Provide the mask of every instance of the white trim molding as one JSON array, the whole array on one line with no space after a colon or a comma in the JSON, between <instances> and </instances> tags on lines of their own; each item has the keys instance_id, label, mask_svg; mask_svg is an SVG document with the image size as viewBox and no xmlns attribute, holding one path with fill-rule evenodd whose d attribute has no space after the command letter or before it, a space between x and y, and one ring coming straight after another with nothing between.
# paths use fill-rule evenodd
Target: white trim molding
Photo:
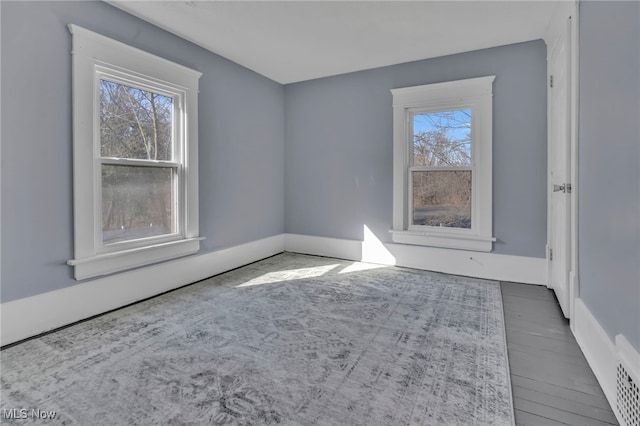
<instances>
[{"instance_id":1,"label":"white trim molding","mask_svg":"<svg viewBox=\"0 0 640 426\"><path fill-rule=\"evenodd\" d=\"M284 251L284 236L280 234L252 242L217 251L182 258L82 283L62 289L1 304L1 326L0 345L6 345L148 298L277 254Z\"/></svg>"},{"instance_id":2,"label":"white trim molding","mask_svg":"<svg viewBox=\"0 0 640 426\"><path fill-rule=\"evenodd\" d=\"M578 214L580 187L578 154L579 154L579 65L579 41L580 39L579 28L580 19L579 14L579 1L575 0L572 7L571 22L571 63L570 67L571 91L570 108L571 132L570 163L572 188L570 225L571 229L571 240L570 244L571 256L569 293L570 305L570 317L573 318L575 307L575 301L579 296L579 229ZM571 321L571 328L575 327Z\"/></svg>"},{"instance_id":3,"label":"white trim molding","mask_svg":"<svg viewBox=\"0 0 640 426\"><path fill-rule=\"evenodd\" d=\"M67 263L74 267L74 276L77 281L196 253L200 246L198 216L198 86L202 73L72 24L68 28L72 35L73 135L74 257ZM171 136L173 157L165 161L155 159L107 158L101 152L100 111L100 84L105 81L159 94L172 100ZM108 244L103 242L103 208L102 204L103 168L106 164L171 170L171 229L160 235L144 237Z\"/></svg>"},{"instance_id":4,"label":"white trim molding","mask_svg":"<svg viewBox=\"0 0 640 426\"><path fill-rule=\"evenodd\" d=\"M74 276L78 279L108 275L122 270L146 265L172 259L197 253L199 249L199 242L204 238L191 238L136 248L129 249L116 252L101 254L89 258L81 259L70 259L67 264L74 267Z\"/></svg>"},{"instance_id":5,"label":"white trim molding","mask_svg":"<svg viewBox=\"0 0 640 426\"><path fill-rule=\"evenodd\" d=\"M399 266L493 280L508 281L540 285L546 285L545 259L471 251L390 243L383 243L373 238L368 238L366 233L363 241L293 234L285 234L285 251L340 258L351 260Z\"/></svg>"},{"instance_id":6,"label":"white trim molding","mask_svg":"<svg viewBox=\"0 0 640 426\"><path fill-rule=\"evenodd\" d=\"M582 300L579 297L575 302L575 316L574 320L575 326L575 338L610 404L615 407L616 365L615 346L599 323Z\"/></svg>"},{"instance_id":7,"label":"white trim molding","mask_svg":"<svg viewBox=\"0 0 640 426\"><path fill-rule=\"evenodd\" d=\"M397 243L462 249L467 250L490 252L496 239L492 236L492 136L493 109L492 104L494 75L475 78L409 87L392 89L393 101L393 214L392 240ZM470 229L414 224L412 219L413 203L412 177L414 172L443 172L446 171L467 171L471 173L471 222ZM420 166L413 164L413 116L417 115L460 110L471 110L470 133L470 163L458 166Z\"/></svg>"},{"instance_id":8,"label":"white trim molding","mask_svg":"<svg viewBox=\"0 0 640 426\"><path fill-rule=\"evenodd\" d=\"M490 251L492 243L497 239L493 237L484 237L472 235L463 235L452 233L445 234L427 231L411 230L405 230L401 231L395 230L391 230L394 242L402 244L422 245L438 247L478 251Z\"/></svg>"}]
</instances>

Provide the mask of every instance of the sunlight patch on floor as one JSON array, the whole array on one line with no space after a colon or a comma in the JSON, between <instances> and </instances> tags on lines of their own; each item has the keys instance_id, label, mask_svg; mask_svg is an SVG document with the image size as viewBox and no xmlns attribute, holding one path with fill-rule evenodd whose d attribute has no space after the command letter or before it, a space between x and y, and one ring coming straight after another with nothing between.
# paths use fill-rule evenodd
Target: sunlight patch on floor
<instances>
[{"instance_id":1,"label":"sunlight patch on floor","mask_svg":"<svg viewBox=\"0 0 640 426\"><path fill-rule=\"evenodd\" d=\"M340 266L339 264L332 264L330 265L326 265L314 267L270 272L250 280L237 286L238 287L245 287L295 280L308 278L319 277Z\"/></svg>"},{"instance_id":2,"label":"sunlight patch on floor","mask_svg":"<svg viewBox=\"0 0 640 426\"><path fill-rule=\"evenodd\" d=\"M389 267L387 265L377 264L358 262L354 262L353 264L349 265L339 272L340 274L356 272L376 269Z\"/></svg>"}]
</instances>

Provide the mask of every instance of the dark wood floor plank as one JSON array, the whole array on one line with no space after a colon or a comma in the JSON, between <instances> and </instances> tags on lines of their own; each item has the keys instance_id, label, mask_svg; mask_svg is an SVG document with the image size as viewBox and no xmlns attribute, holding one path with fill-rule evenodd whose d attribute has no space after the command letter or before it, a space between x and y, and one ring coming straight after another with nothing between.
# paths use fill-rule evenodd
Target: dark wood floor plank
<instances>
[{"instance_id":1,"label":"dark wood floor plank","mask_svg":"<svg viewBox=\"0 0 640 426\"><path fill-rule=\"evenodd\" d=\"M552 303L546 300L530 300L525 297L517 296L503 295L503 301L505 310L515 312L524 317L529 317L538 318L542 317L552 319L564 319L560 306Z\"/></svg>"},{"instance_id":2,"label":"dark wood floor plank","mask_svg":"<svg viewBox=\"0 0 640 426\"><path fill-rule=\"evenodd\" d=\"M550 300L554 300L553 292L544 286L506 282L502 282L501 285L503 291L503 295L514 295L528 298L530 300L535 299Z\"/></svg>"},{"instance_id":3,"label":"dark wood floor plank","mask_svg":"<svg viewBox=\"0 0 640 426\"><path fill-rule=\"evenodd\" d=\"M529 367L518 362L511 365L511 370L512 374L550 384L576 390L598 396L600 390L599 385L586 378L576 375L572 375L564 374L556 369L553 371L543 371L537 366Z\"/></svg>"},{"instance_id":4,"label":"dark wood floor plank","mask_svg":"<svg viewBox=\"0 0 640 426\"><path fill-rule=\"evenodd\" d=\"M517 344L525 347L536 348L543 350L577 357L584 360L584 356L580 348L575 341L570 340L561 340L551 339L543 336L534 335L511 329L508 332L509 344Z\"/></svg>"},{"instance_id":5,"label":"dark wood floor plank","mask_svg":"<svg viewBox=\"0 0 640 426\"><path fill-rule=\"evenodd\" d=\"M569 354L558 352L550 351L537 347L527 346L512 342L509 342L509 351L515 351L527 354L530 354L540 359L551 363L552 362L560 361L561 364L567 363L579 366L583 366L587 365L583 357L577 356L573 354Z\"/></svg>"},{"instance_id":6,"label":"dark wood floor plank","mask_svg":"<svg viewBox=\"0 0 640 426\"><path fill-rule=\"evenodd\" d=\"M512 373L518 375L561 386L565 386L596 395L601 394L601 388L589 366L566 362L558 358L557 360L542 359L534 354L523 352L509 350L509 359L512 365Z\"/></svg>"},{"instance_id":7,"label":"dark wood floor plank","mask_svg":"<svg viewBox=\"0 0 640 426\"><path fill-rule=\"evenodd\" d=\"M512 385L528 389L546 394L555 397L567 399L595 407L607 410L611 410L609 404L604 395L594 395L578 391L574 389L559 386L547 383L541 382L531 379L519 376L512 375Z\"/></svg>"},{"instance_id":8,"label":"dark wood floor plank","mask_svg":"<svg viewBox=\"0 0 640 426\"><path fill-rule=\"evenodd\" d=\"M569 326L569 322L563 315L559 305L555 306L550 303L541 300L531 301L527 302L526 298L515 296L508 298L508 296L503 298L504 308L505 312L512 313L519 317L543 322L555 325Z\"/></svg>"},{"instance_id":9,"label":"dark wood floor plank","mask_svg":"<svg viewBox=\"0 0 640 426\"><path fill-rule=\"evenodd\" d=\"M514 398L526 400L551 407L596 420L599 420L605 423L612 424L616 424L616 419L612 412L608 409L603 409L595 407L579 402L568 399L561 398L544 393L517 386L512 386Z\"/></svg>"},{"instance_id":10,"label":"dark wood floor plank","mask_svg":"<svg viewBox=\"0 0 640 426\"><path fill-rule=\"evenodd\" d=\"M602 390L572 334L567 320L563 317L553 292L543 287L512 283L501 283L505 318L505 324L516 420L516 424L524 426L591 425L617 424L616 419Z\"/></svg>"},{"instance_id":11,"label":"dark wood floor plank","mask_svg":"<svg viewBox=\"0 0 640 426\"><path fill-rule=\"evenodd\" d=\"M570 425L583 426L600 426L607 425L612 423L605 422L565 411L552 407L526 400L517 398L513 399L518 401L518 409L536 415Z\"/></svg>"},{"instance_id":12,"label":"dark wood floor plank","mask_svg":"<svg viewBox=\"0 0 640 426\"><path fill-rule=\"evenodd\" d=\"M519 426L567 426L567 424L533 414L516 409L515 414L516 425Z\"/></svg>"},{"instance_id":13,"label":"dark wood floor plank","mask_svg":"<svg viewBox=\"0 0 640 426\"><path fill-rule=\"evenodd\" d=\"M517 331L553 339L572 342L575 340L569 328L558 324L554 324L544 320L543 318L536 320L522 318L509 312L505 312L505 316L507 333L511 330Z\"/></svg>"}]
</instances>

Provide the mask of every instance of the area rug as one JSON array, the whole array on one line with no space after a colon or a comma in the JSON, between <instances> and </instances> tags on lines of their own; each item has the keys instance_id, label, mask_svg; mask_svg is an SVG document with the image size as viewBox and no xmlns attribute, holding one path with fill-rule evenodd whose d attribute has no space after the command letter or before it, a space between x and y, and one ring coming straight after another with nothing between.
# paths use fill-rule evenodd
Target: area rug
<instances>
[{"instance_id":1,"label":"area rug","mask_svg":"<svg viewBox=\"0 0 640 426\"><path fill-rule=\"evenodd\" d=\"M1 387L2 424L24 424L30 420L50 424L81 425L397 425L510 425L514 423L501 297L499 283L395 267L385 267L325 258L285 253L3 350L1 354ZM53 413L53 420L35 419L43 413Z\"/></svg>"}]
</instances>

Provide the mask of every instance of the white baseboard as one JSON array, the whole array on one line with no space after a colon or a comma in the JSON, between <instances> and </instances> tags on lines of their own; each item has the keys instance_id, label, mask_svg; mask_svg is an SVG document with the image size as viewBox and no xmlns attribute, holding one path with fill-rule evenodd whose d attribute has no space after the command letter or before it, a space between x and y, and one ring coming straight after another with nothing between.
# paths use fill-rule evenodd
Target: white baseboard
<instances>
[{"instance_id":1,"label":"white baseboard","mask_svg":"<svg viewBox=\"0 0 640 426\"><path fill-rule=\"evenodd\" d=\"M358 261L367 261L362 258L362 241L323 237L294 234L285 234L285 250L289 252L322 256ZM392 264L396 263L375 262L371 263Z\"/></svg>"},{"instance_id":2,"label":"white baseboard","mask_svg":"<svg viewBox=\"0 0 640 426\"><path fill-rule=\"evenodd\" d=\"M364 241L311 236L295 234L285 234L285 251L341 258L351 260L394 265L494 280L509 281L542 285L546 285L546 259L468 251L389 243L383 243L365 233Z\"/></svg>"},{"instance_id":3,"label":"white baseboard","mask_svg":"<svg viewBox=\"0 0 640 426\"><path fill-rule=\"evenodd\" d=\"M575 304L575 330L574 335L588 362L610 403L615 401L616 373L616 357L615 346L602 327L581 299L577 298Z\"/></svg>"},{"instance_id":4,"label":"white baseboard","mask_svg":"<svg viewBox=\"0 0 640 426\"><path fill-rule=\"evenodd\" d=\"M290 234L282 234L218 251L183 258L113 275L50 292L5 303L0 306L1 330L0 345L4 346L153 296L285 251L333 257L375 263L402 266L488 279L538 284L546 284L545 259L387 243L382 243L371 233L365 230L364 241Z\"/></svg>"},{"instance_id":5,"label":"white baseboard","mask_svg":"<svg viewBox=\"0 0 640 426\"><path fill-rule=\"evenodd\" d=\"M131 271L118 274L57 290L5 303L0 306L1 328L0 344L3 346L91 317L206 278L257 261L284 251L284 236L281 234L252 242L213 252L191 256Z\"/></svg>"},{"instance_id":6,"label":"white baseboard","mask_svg":"<svg viewBox=\"0 0 640 426\"><path fill-rule=\"evenodd\" d=\"M575 336L575 303L577 299L579 292L579 279L577 273L572 270L569 273L569 293L570 327L571 331Z\"/></svg>"}]
</instances>

